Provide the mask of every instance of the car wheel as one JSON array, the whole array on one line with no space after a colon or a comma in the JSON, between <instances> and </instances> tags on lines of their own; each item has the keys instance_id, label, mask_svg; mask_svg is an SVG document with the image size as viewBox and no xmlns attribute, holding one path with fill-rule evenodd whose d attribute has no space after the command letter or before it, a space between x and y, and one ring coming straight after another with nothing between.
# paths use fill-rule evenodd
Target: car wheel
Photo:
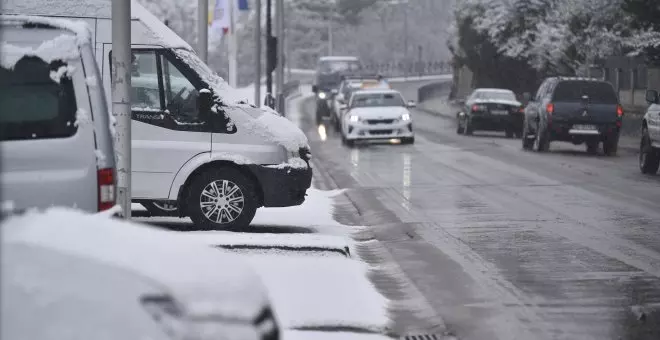
<instances>
[{"instance_id":1,"label":"car wheel","mask_svg":"<svg viewBox=\"0 0 660 340\"><path fill-rule=\"evenodd\" d=\"M653 148L650 137L648 134L648 130L645 127L642 132L642 137L640 145L640 150L639 163L640 171L644 174L656 174L660 166L660 150Z\"/></svg>"},{"instance_id":2,"label":"car wheel","mask_svg":"<svg viewBox=\"0 0 660 340\"><path fill-rule=\"evenodd\" d=\"M465 131L465 130L462 125L460 119L458 119L457 122L457 126L456 133L459 134L459 135L464 133Z\"/></svg>"},{"instance_id":3,"label":"car wheel","mask_svg":"<svg viewBox=\"0 0 660 340\"><path fill-rule=\"evenodd\" d=\"M471 124L469 119L465 119L464 132L467 135L473 135L474 130L473 129L472 124Z\"/></svg>"},{"instance_id":4,"label":"car wheel","mask_svg":"<svg viewBox=\"0 0 660 340\"><path fill-rule=\"evenodd\" d=\"M522 146L524 150L532 150L532 149L534 145L534 139L530 137L527 124L525 123L522 134Z\"/></svg>"},{"instance_id":5,"label":"car wheel","mask_svg":"<svg viewBox=\"0 0 660 340\"><path fill-rule=\"evenodd\" d=\"M355 141L350 139L346 139L345 137L344 141L345 145L351 148L355 145Z\"/></svg>"},{"instance_id":6,"label":"car wheel","mask_svg":"<svg viewBox=\"0 0 660 340\"><path fill-rule=\"evenodd\" d=\"M599 146L599 142L597 141L587 141L586 144L586 149L588 154L594 155L598 153Z\"/></svg>"},{"instance_id":7,"label":"car wheel","mask_svg":"<svg viewBox=\"0 0 660 340\"><path fill-rule=\"evenodd\" d=\"M150 202L141 203L147 210L151 216L179 216L178 209L176 204L169 201L148 201Z\"/></svg>"},{"instance_id":8,"label":"car wheel","mask_svg":"<svg viewBox=\"0 0 660 340\"><path fill-rule=\"evenodd\" d=\"M605 140L603 144L603 147L605 155L610 156L614 156L617 154L618 150L618 145L619 139L618 135L615 135Z\"/></svg>"},{"instance_id":9,"label":"car wheel","mask_svg":"<svg viewBox=\"0 0 660 340\"><path fill-rule=\"evenodd\" d=\"M255 215L258 205L258 197L254 182L237 169L229 167L207 170L196 177L189 187L188 200L188 209L190 217L198 228L206 230L236 230L248 227Z\"/></svg>"},{"instance_id":10,"label":"car wheel","mask_svg":"<svg viewBox=\"0 0 660 340\"><path fill-rule=\"evenodd\" d=\"M415 140L415 138L413 137L408 137L406 138L402 138L401 140L401 144L414 144Z\"/></svg>"},{"instance_id":11,"label":"car wheel","mask_svg":"<svg viewBox=\"0 0 660 340\"><path fill-rule=\"evenodd\" d=\"M549 140L548 136L547 131L542 131L540 125L541 124L537 124L536 135L536 137L534 141L534 149L538 152L547 152L549 149Z\"/></svg>"}]
</instances>

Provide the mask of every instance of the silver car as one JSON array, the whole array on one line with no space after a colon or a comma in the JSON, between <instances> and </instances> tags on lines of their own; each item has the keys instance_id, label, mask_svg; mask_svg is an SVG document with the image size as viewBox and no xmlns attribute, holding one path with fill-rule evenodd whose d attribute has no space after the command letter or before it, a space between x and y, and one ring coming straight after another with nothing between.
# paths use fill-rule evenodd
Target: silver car
<instances>
[{"instance_id":1,"label":"silver car","mask_svg":"<svg viewBox=\"0 0 660 340\"><path fill-rule=\"evenodd\" d=\"M33 207L68 206L91 212L106 210L115 205L115 160L112 142L110 118L100 76L93 53L89 31L85 24L66 20L38 17L0 15L0 28L2 44L0 48L0 191L4 209L21 210Z\"/></svg>"}]
</instances>

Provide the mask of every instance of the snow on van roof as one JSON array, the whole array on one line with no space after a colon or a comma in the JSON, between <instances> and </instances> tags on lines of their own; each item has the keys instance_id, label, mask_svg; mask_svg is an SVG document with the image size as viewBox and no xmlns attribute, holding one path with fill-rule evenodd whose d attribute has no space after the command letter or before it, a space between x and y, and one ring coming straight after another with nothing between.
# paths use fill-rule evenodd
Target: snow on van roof
<instances>
[{"instance_id":1,"label":"snow on van roof","mask_svg":"<svg viewBox=\"0 0 660 340\"><path fill-rule=\"evenodd\" d=\"M111 19L111 0L0 0L3 13L10 14L21 14L45 16L75 18ZM156 45L169 48L183 48L192 50L192 47L181 38L144 7L134 0L131 0L131 16L132 20L141 22L149 32L150 36L147 42L138 42L142 44L147 44Z\"/></svg>"},{"instance_id":2,"label":"snow on van roof","mask_svg":"<svg viewBox=\"0 0 660 340\"><path fill-rule=\"evenodd\" d=\"M89 29L85 23L61 19L18 15L0 15L0 23L4 24L23 23L30 23L47 25L67 31L72 34L63 34L49 40L43 41L38 47L22 46L18 46L13 43L4 42L0 43L0 66L6 69L13 69L17 62L26 56L32 56L37 57L48 63L57 60L61 60L65 61L79 58L79 49L81 45L90 43L90 33Z\"/></svg>"}]
</instances>

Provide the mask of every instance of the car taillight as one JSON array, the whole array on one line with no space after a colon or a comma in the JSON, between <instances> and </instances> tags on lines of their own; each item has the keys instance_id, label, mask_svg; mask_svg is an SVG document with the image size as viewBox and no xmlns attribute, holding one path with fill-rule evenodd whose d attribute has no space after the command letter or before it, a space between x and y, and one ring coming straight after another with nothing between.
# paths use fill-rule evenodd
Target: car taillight
<instances>
[{"instance_id":1,"label":"car taillight","mask_svg":"<svg viewBox=\"0 0 660 340\"><path fill-rule=\"evenodd\" d=\"M520 113L524 113L525 109L524 107L520 107L518 111Z\"/></svg>"},{"instance_id":2,"label":"car taillight","mask_svg":"<svg viewBox=\"0 0 660 340\"><path fill-rule=\"evenodd\" d=\"M546 109L547 113L552 114L554 113L554 104L552 103L548 103L546 107Z\"/></svg>"},{"instance_id":3,"label":"car taillight","mask_svg":"<svg viewBox=\"0 0 660 340\"><path fill-rule=\"evenodd\" d=\"M617 109L616 111L617 115L619 118L623 116L624 112L623 107L621 105L617 105Z\"/></svg>"},{"instance_id":4,"label":"car taillight","mask_svg":"<svg viewBox=\"0 0 660 340\"><path fill-rule=\"evenodd\" d=\"M97 171L98 187L98 210L103 211L109 209L114 206L116 202L115 193L115 189L114 170L111 168L107 168L105 169L100 169Z\"/></svg>"},{"instance_id":5,"label":"car taillight","mask_svg":"<svg viewBox=\"0 0 660 340\"><path fill-rule=\"evenodd\" d=\"M479 106L475 104L475 105L472 106L472 112L478 112L480 108Z\"/></svg>"}]
</instances>

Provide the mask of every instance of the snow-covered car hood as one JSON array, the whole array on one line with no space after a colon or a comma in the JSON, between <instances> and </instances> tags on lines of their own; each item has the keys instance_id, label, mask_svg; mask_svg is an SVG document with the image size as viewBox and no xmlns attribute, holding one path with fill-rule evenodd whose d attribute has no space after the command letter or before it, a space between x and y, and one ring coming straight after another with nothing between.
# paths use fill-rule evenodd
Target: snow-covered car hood
<instances>
[{"instance_id":1,"label":"snow-covered car hood","mask_svg":"<svg viewBox=\"0 0 660 340\"><path fill-rule=\"evenodd\" d=\"M212 315L219 317L252 321L269 304L265 288L256 273L238 257L209 247L204 243L182 238L176 233L125 221L115 220L99 214L92 215L65 208L51 208L42 212L30 211L23 215L7 218L2 225L2 243L33 245L63 253L90 259L128 270L151 280L169 290L177 300L181 301L189 313L195 315Z\"/></svg>"},{"instance_id":2,"label":"snow-covered car hood","mask_svg":"<svg viewBox=\"0 0 660 340\"><path fill-rule=\"evenodd\" d=\"M522 106L522 103L519 102L514 100L491 99L477 99L472 103L476 104L480 104L491 103L508 105L515 106Z\"/></svg>"},{"instance_id":3,"label":"snow-covered car hood","mask_svg":"<svg viewBox=\"0 0 660 340\"><path fill-rule=\"evenodd\" d=\"M349 111L349 115L353 115L358 116L363 119L397 119L401 117L404 113L409 113L408 109L404 107L361 107L359 108L354 108Z\"/></svg>"}]
</instances>

